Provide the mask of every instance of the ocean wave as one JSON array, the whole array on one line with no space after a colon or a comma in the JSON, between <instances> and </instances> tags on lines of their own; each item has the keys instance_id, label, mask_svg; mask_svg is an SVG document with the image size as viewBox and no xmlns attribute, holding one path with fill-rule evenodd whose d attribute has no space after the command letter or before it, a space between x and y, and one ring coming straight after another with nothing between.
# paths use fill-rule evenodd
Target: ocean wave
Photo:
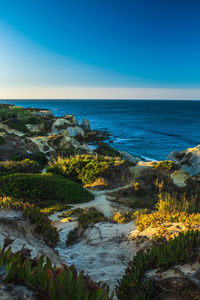
<instances>
[{"instance_id":1,"label":"ocean wave","mask_svg":"<svg viewBox=\"0 0 200 300\"><path fill-rule=\"evenodd\" d=\"M156 161L158 160L154 159L144 156L141 156L141 159L145 161Z\"/></svg>"}]
</instances>

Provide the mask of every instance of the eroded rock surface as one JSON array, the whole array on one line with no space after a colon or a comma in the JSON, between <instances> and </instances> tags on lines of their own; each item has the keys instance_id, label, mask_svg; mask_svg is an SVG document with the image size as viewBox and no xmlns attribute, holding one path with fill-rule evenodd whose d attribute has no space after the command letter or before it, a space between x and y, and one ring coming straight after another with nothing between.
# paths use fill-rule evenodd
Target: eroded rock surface
<instances>
[{"instance_id":1,"label":"eroded rock surface","mask_svg":"<svg viewBox=\"0 0 200 300\"><path fill-rule=\"evenodd\" d=\"M184 151L178 152L179 151L174 151L170 154L169 155L167 159L173 161L181 167L184 171L193 176L194 176L200 173L200 145L197 146L193 148L189 148Z\"/></svg>"}]
</instances>

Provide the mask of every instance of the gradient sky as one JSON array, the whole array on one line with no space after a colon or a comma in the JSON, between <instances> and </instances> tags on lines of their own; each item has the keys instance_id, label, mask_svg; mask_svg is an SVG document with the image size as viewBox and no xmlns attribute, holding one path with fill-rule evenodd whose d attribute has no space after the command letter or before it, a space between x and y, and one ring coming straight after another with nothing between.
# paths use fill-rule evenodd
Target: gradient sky
<instances>
[{"instance_id":1,"label":"gradient sky","mask_svg":"<svg viewBox=\"0 0 200 300\"><path fill-rule=\"evenodd\" d=\"M106 92L110 98L138 98L169 98L180 99L185 98L200 99L200 0L194 0L100 0L16 0L0 0L0 98L48 98L52 95L57 98L80 98L83 91L83 98L106 98Z\"/></svg>"}]
</instances>

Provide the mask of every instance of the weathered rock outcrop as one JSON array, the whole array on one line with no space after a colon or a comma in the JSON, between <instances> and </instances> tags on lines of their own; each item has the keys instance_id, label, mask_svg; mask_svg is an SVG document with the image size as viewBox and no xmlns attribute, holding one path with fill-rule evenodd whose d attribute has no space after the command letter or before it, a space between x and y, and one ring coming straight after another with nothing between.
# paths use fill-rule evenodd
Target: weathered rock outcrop
<instances>
[{"instance_id":1,"label":"weathered rock outcrop","mask_svg":"<svg viewBox=\"0 0 200 300\"><path fill-rule=\"evenodd\" d=\"M57 255L55 251L46 244L41 238L41 237L34 232L34 225L31 225L29 221L24 219L20 211L15 211L9 210L11 211L0 210L0 246L1 248L7 235L8 236L15 241L11 245L12 250L14 253L22 249L24 244L25 248L31 250L31 258L43 255L47 256L51 259L54 264L59 264L63 262L61 258Z\"/></svg>"},{"instance_id":2,"label":"weathered rock outcrop","mask_svg":"<svg viewBox=\"0 0 200 300\"><path fill-rule=\"evenodd\" d=\"M79 124L75 117L71 114L68 114L63 117L54 117L52 113L48 110L33 109L29 108L33 115L37 117L38 124L23 123L22 119L18 125L19 126L15 126L15 121L9 122L0 119L0 135L4 141L0 146L0 159L4 160L8 160L16 155L18 156L33 153L40 151L44 153L47 158L53 158L59 155L64 155L62 156L70 155L74 153L85 154L92 154L93 150L88 147L87 143L100 141L108 138L108 134L91 130L89 121L84 118L82 124ZM5 105L6 109L10 106Z\"/></svg>"},{"instance_id":3,"label":"weathered rock outcrop","mask_svg":"<svg viewBox=\"0 0 200 300\"><path fill-rule=\"evenodd\" d=\"M179 151L181 152L175 151L174 151L171 153L169 155L167 159L172 161L179 165L184 171L193 176L194 176L200 173L200 145L197 146L193 148L189 148L184 151Z\"/></svg>"}]
</instances>

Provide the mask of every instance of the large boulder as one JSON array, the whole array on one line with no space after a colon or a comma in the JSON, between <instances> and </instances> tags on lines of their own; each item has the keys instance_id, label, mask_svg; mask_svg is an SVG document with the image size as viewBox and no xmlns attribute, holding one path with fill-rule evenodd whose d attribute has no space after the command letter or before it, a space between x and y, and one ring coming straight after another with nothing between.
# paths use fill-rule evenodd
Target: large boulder
<instances>
[{"instance_id":1,"label":"large boulder","mask_svg":"<svg viewBox=\"0 0 200 300\"><path fill-rule=\"evenodd\" d=\"M70 126L71 126L71 125L70 121L65 118L58 118L53 124L51 129L52 133L53 134L57 134L61 133L65 130Z\"/></svg>"},{"instance_id":2,"label":"large boulder","mask_svg":"<svg viewBox=\"0 0 200 300\"><path fill-rule=\"evenodd\" d=\"M181 152L175 151L174 151L171 153L169 155L167 159L172 161L179 165L181 168L183 170L189 174L193 176L194 176L200 173L200 145L197 146L193 148L189 148L184 151L179 151Z\"/></svg>"},{"instance_id":3,"label":"large boulder","mask_svg":"<svg viewBox=\"0 0 200 300\"><path fill-rule=\"evenodd\" d=\"M74 125L78 125L78 121L76 119L73 114L67 114L63 117L70 122L70 123Z\"/></svg>"},{"instance_id":4,"label":"large boulder","mask_svg":"<svg viewBox=\"0 0 200 300\"><path fill-rule=\"evenodd\" d=\"M76 126L72 127L73 126L69 127L68 126L67 130L70 137L83 136L84 136L84 130L80 127Z\"/></svg>"},{"instance_id":5,"label":"large boulder","mask_svg":"<svg viewBox=\"0 0 200 300\"><path fill-rule=\"evenodd\" d=\"M91 131L90 124L89 120L85 119L83 119L82 122L81 126L84 130L85 131Z\"/></svg>"}]
</instances>

